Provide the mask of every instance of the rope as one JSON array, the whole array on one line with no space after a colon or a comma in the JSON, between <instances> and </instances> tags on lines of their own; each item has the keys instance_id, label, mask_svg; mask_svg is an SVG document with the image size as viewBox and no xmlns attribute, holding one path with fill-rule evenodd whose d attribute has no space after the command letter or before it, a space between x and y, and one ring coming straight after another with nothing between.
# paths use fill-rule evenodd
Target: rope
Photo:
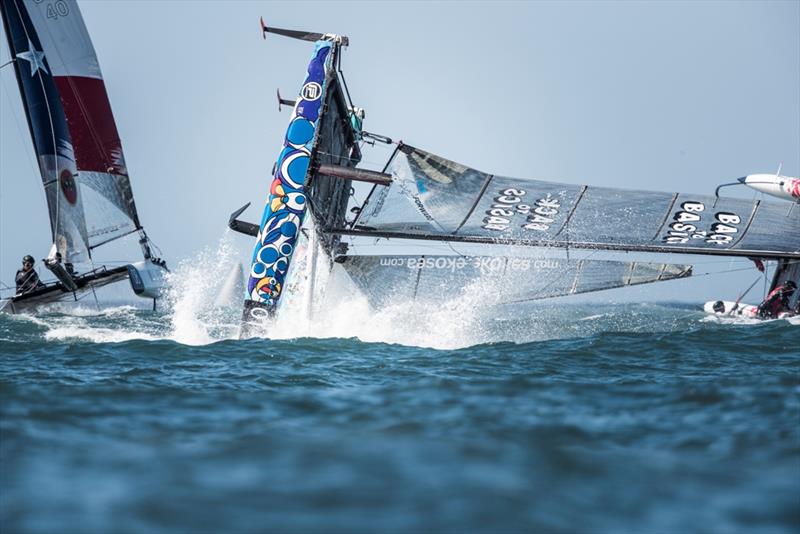
<instances>
[{"instance_id":1,"label":"rope","mask_svg":"<svg viewBox=\"0 0 800 534\"><path fill-rule=\"evenodd\" d=\"M25 151L28 156L26 159L31 171L32 175L37 176L39 182L41 182L41 178L39 176L40 171L32 164L37 159L31 151L31 146L27 143L23 143ZM7 101L11 110L17 129L21 136L25 137L25 133L20 123L14 103L11 101L11 97L7 96L8 100ZM3 90L6 95L10 95L5 80L0 77L0 81L2 81Z\"/></svg>"},{"instance_id":2,"label":"rope","mask_svg":"<svg viewBox=\"0 0 800 534\"><path fill-rule=\"evenodd\" d=\"M745 297L754 286L758 283L761 278L760 274L755 280L743 293L739 295L729 313L731 315L738 309L741 299Z\"/></svg>"}]
</instances>

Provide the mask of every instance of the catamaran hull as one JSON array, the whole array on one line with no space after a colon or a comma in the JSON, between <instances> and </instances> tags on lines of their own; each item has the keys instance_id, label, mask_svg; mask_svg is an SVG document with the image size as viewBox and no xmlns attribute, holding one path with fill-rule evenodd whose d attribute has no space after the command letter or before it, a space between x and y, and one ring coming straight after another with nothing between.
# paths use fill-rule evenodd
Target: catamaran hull
<instances>
[{"instance_id":1,"label":"catamaran hull","mask_svg":"<svg viewBox=\"0 0 800 534\"><path fill-rule=\"evenodd\" d=\"M800 202L800 179L778 175L754 174L739 179L740 182L760 192L771 195L777 198L794 202Z\"/></svg>"},{"instance_id":2,"label":"catamaran hull","mask_svg":"<svg viewBox=\"0 0 800 534\"><path fill-rule=\"evenodd\" d=\"M68 291L60 281L24 294L0 301L0 313L16 314L21 313L35 313L46 307L54 304L76 302L81 300L89 291L126 279L128 275L127 265L111 269L104 269L89 273L74 279L77 289L73 291Z\"/></svg>"},{"instance_id":3,"label":"catamaran hull","mask_svg":"<svg viewBox=\"0 0 800 534\"><path fill-rule=\"evenodd\" d=\"M704 304L704 311L707 313L722 316L739 316L744 317L757 318L757 306L740 303L738 305L732 301L709 301Z\"/></svg>"},{"instance_id":4,"label":"catamaran hull","mask_svg":"<svg viewBox=\"0 0 800 534\"><path fill-rule=\"evenodd\" d=\"M758 307L754 305L738 303L738 307L735 302L729 301L709 301L704 304L704 311L709 314L728 317L741 317L757 319L762 319L758 314ZM777 318L782 319L795 316L792 312L783 312L778 314Z\"/></svg>"},{"instance_id":5,"label":"catamaran hull","mask_svg":"<svg viewBox=\"0 0 800 534\"><path fill-rule=\"evenodd\" d=\"M245 300L243 309L241 327L239 335L239 339L246 339L260 335L275 315L275 306L273 305L252 300Z\"/></svg>"},{"instance_id":6,"label":"catamaran hull","mask_svg":"<svg viewBox=\"0 0 800 534\"><path fill-rule=\"evenodd\" d=\"M156 299L160 297L166 286L166 281L165 276L167 271L164 263L157 260L150 259L127 265L127 272L133 292L139 297Z\"/></svg>"}]
</instances>

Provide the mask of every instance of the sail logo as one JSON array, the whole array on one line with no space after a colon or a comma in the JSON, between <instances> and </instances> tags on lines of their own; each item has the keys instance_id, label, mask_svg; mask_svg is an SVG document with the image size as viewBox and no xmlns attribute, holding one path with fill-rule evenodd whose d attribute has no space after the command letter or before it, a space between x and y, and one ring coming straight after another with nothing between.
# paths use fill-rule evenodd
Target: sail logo
<instances>
[{"instance_id":1,"label":"sail logo","mask_svg":"<svg viewBox=\"0 0 800 534\"><path fill-rule=\"evenodd\" d=\"M482 228L487 230L502 231L507 230L511 222L511 218L517 213L525 215L529 213L531 208L529 205L522 203L522 197L527 194L525 190L513 188L509 188L501 191L499 195L495 197L491 206L484 212L486 216L483 220Z\"/></svg>"},{"instance_id":2,"label":"sail logo","mask_svg":"<svg viewBox=\"0 0 800 534\"><path fill-rule=\"evenodd\" d=\"M561 206L559 200L552 197L548 192L545 198L538 199L532 212L527 219L527 223L522 227L529 230L544 231L549 230L550 226L554 221L559 212Z\"/></svg>"},{"instance_id":3,"label":"sail logo","mask_svg":"<svg viewBox=\"0 0 800 534\"><path fill-rule=\"evenodd\" d=\"M17 54L16 57L27 61L30 63L31 78L35 75L37 71L41 69L45 74L50 74L44 62L45 56L44 52L36 50L31 40L28 38L28 50Z\"/></svg>"},{"instance_id":4,"label":"sail logo","mask_svg":"<svg viewBox=\"0 0 800 534\"><path fill-rule=\"evenodd\" d=\"M322 88L320 84L315 82L310 82L305 84L302 88L301 92L301 96L304 100L313 101L318 100L322 93Z\"/></svg>"},{"instance_id":5,"label":"sail logo","mask_svg":"<svg viewBox=\"0 0 800 534\"><path fill-rule=\"evenodd\" d=\"M688 201L681 204L681 210L675 213L667 235L662 238L663 242L667 244L684 244L692 240L702 240L706 243L723 246L731 243L739 230L737 226L741 223L741 219L738 215L728 212L718 212L714 214L714 221L707 230L701 230L699 226L703 223L702 216L705 210L705 205L701 202Z\"/></svg>"},{"instance_id":6,"label":"sail logo","mask_svg":"<svg viewBox=\"0 0 800 534\"><path fill-rule=\"evenodd\" d=\"M77 187L72 174L69 170L65 169L60 173L59 180L59 184L63 194L66 199L71 205L75 205L77 201Z\"/></svg>"},{"instance_id":7,"label":"sail logo","mask_svg":"<svg viewBox=\"0 0 800 534\"><path fill-rule=\"evenodd\" d=\"M408 183L404 180L399 180L396 182L400 190L412 200L420 213L424 217L429 221L435 222L435 218L429 213L419 195L414 192ZM373 213L377 213L376 209ZM417 188L420 186L417 183ZM424 193L422 190L420 193Z\"/></svg>"},{"instance_id":8,"label":"sail logo","mask_svg":"<svg viewBox=\"0 0 800 534\"><path fill-rule=\"evenodd\" d=\"M559 200L548 193L543 197L538 199L533 205L525 204L522 197L526 195L526 190L509 188L502 191L494 198L493 203L485 212L486 216L483 220L482 229L498 231L506 231L509 227L513 216L517 214L526 216L526 222L520 226L526 230L547 231L559 213L561 205Z\"/></svg>"},{"instance_id":9,"label":"sail logo","mask_svg":"<svg viewBox=\"0 0 800 534\"><path fill-rule=\"evenodd\" d=\"M559 268L559 261L554 259L538 259L507 257L500 257L478 256L474 257L466 256L410 257L388 257L380 257L379 265L385 267L404 267L414 270L430 269L428 270L446 270L454 273L468 267L479 271L483 275L501 272L525 272L531 269L546 270Z\"/></svg>"}]
</instances>

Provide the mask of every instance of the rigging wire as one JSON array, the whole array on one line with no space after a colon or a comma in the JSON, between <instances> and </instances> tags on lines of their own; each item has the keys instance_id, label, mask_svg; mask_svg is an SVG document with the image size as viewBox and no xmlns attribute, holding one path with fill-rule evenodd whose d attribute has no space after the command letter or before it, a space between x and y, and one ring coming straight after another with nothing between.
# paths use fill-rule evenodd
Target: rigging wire
<instances>
[{"instance_id":1,"label":"rigging wire","mask_svg":"<svg viewBox=\"0 0 800 534\"><path fill-rule=\"evenodd\" d=\"M30 168L32 175L37 177L37 182L41 184L40 171L32 164L37 159L31 151L31 147L29 143L22 142L27 156L26 161ZM27 135L22 127L16 110L15 109L15 103L11 101L11 96L7 96L7 101L19 133L21 137L25 137ZM0 75L0 83L2 83L4 92L8 95L11 95L6 86L6 82Z\"/></svg>"}]
</instances>

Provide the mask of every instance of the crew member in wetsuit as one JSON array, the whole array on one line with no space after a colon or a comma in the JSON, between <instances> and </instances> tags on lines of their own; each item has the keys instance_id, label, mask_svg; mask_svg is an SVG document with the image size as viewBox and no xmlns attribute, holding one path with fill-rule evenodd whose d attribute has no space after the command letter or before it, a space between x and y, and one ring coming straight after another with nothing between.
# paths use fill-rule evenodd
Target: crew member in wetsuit
<instances>
[{"instance_id":1,"label":"crew member in wetsuit","mask_svg":"<svg viewBox=\"0 0 800 534\"><path fill-rule=\"evenodd\" d=\"M757 315L761 318L776 318L782 311L789 311L789 303L793 294L797 288L797 284L793 280L788 280L781 285L774 289L758 307Z\"/></svg>"},{"instance_id":2,"label":"crew member in wetsuit","mask_svg":"<svg viewBox=\"0 0 800 534\"><path fill-rule=\"evenodd\" d=\"M35 260L30 254L23 257L23 268L17 271L15 279L17 292L17 295L23 294L31 291L42 285L36 272L33 267Z\"/></svg>"}]
</instances>

